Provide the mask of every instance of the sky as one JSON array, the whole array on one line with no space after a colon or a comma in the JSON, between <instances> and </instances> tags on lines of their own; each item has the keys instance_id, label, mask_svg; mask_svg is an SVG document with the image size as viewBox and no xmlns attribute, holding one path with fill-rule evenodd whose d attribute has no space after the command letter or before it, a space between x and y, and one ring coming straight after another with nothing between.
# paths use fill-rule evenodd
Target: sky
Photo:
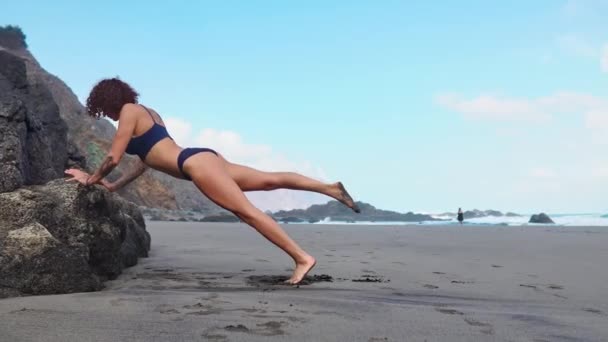
<instances>
[{"instance_id":1,"label":"sky","mask_svg":"<svg viewBox=\"0 0 608 342\"><path fill-rule=\"evenodd\" d=\"M30 49L44 68L62 78L83 102L97 80L117 75L140 91L140 101L161 113L170 132L181 145L215 148L232 161L271 171L296 171L324 181L342 180L355 198L380 208L399 211L438 212L477 208L529 213L542 211L556 213L608 212L605 193L608 188L608 18L608 0L468 1L180 1L156 3L145 1L25 1L3 3L0 13L0 25L13 24L23 27ZM320 196L290 192L261 194L256 203L266 209L298 207L327 200Z\"/></svg>"}]
</instances>

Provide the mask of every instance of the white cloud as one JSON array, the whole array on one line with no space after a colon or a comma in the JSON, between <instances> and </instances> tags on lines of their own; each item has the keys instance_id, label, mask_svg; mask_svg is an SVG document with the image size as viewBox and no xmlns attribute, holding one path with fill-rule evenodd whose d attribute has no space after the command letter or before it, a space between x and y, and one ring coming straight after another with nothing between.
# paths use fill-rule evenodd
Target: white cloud
<instances>
[{"instance_id":1,"label":"white cloud","mask_svg":"<svg viewBox=\"0 0 608 342\"><path fill-rule=\"evenodd\" d=\"M524 99L511 99L488 95L482 95L469 100L464 99L455 94L445 94L437 97L437 102L443 106L461 113L467 118L472 119L485 119L501 121L526 121L541 122L546 121L551 117L546 113L533 103Z\"/></svg>"},{"instance_id":2,"label":"white cloud","mask_svg":"<svg viewBox=\"0 0 608 342\"><path fill-rule=\"evenodd\" d=\"M535 178L544 179L552 179L557 178L557 173L553 169L545 167L536 167L538 168L534 168L530 171L530 175Z\"/></svg>"},{"instance_id":3,"label":"white cloud","mask_svg":"<svg viewBox=\"0 0 608 342\"><path fill-rule=\"evenodd\" d=\"M286 161L280 156L275 155L270 146L261 144L248 144L244 143L240 135L235 132L225 130L203 129L194 140L196 146L204 146L216 149L222 153L229 160L239 163L251 165L257 167L263 167L269 171L273 171L283 167Z\"/></svg>"},{"instance_id":4,"label":"white cloud","mask_svg":"<svg viewBox=\"0 0 608 342\"><path fill-rule=\"evenodd\" d=\"M551 95L534 98L513 98L490 95L483 95L470 99L466 99L457 94L444 94L436 97L436 102L446 108L461 113L466 119L496 121L529 122L541 123L551 121L557 114L566 113L571 113L585 116L586 120L596 122L598 113L606 113L608 109L608 100L583 93L569 92L558 92Z\"/></svg>"},{"instance_id":5,"label":"white cloud","mask_svg":"<svg viewBox=\"0 0 608 342\"><path fill-rule=\"evenodd\" d=\"M591 131L593 139L597 142L604 144L608 143L608 107L601 108L592 110L585 114L585 124L587 128Z\"/></svg>"},{"instance_id":6,"label":"white cloud","mask_svg":"<svg viewBox=\"0 0 608 342\"><path fill-rule=\"evenodd\" d=\"M171 136L179 146L188 146L190 143L192 127L189 123L179 118L170 117L163 120L163 121L169 132Z\"/></svg>"},{"instance_id":7,"label":"white cloud","mask_svg":"<svg viewBox=\"0 0 608 342\"><path fill-rule=\"evenodd\" d=\"M477 120L477 119L484 120L482 119L501 121L545 121L550 118L547 114L542 112L531 103L525 100L502 98L490 95L484 95L471 99L463 99L458 95L450 94L448 95L441 95L437 97L437 102L441 105L447 108L462 113L465 118Z\"/></svg>"},{"instance_id":8,"label":"white cloud","mask_svg":"<svg viewBox=\"0 0 608 342\"><path fill-rule=\"evenodd\" d=\"M237 132L227 130L205 129L195 134L192 133L192 126L187 122L179 118L172 117L164 120L171 135L181 147L206 147L214 149L221 153L228 161L248 166L264 171L286 171L297 172L312 178L324 181L328 178L322 168L318 167L307 161L297 160L291 157L287 157L277 152L269 145L245 142ZM263 191L246 193L249 199L262 210L271 210L305 208L312 204L327 202L330 198L319 194L280 189L268 192Z\"/></svg>"},{"instance_id":9,"label":"white cloud","mask_svg":"<svg viewBox=\"0 0 608 342\"><path fill-rule=\"evenodd\" d=\"M600 62L601 70L604 72L608 73L608 44L606 44L603 49L601 56Z\"/></svg>"},{"instance_id":10,"label":"white cloud","mask_svg":"<svg viewBox=\"0 0 608 342\"><path fill-rule=\"evenodd\" d=\"M608 165L605 165L601 166L596 166L591 168L591 174L592 178L597 179L608 179Z\"/></svg>"}]
</instances>

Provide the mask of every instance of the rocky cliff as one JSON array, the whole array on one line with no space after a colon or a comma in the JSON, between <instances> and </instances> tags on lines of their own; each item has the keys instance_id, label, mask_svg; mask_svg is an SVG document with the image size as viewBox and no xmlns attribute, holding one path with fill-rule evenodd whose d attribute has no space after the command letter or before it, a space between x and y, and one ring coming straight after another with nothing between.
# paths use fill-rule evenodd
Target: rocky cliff
<instances>
[{"instance_id":1,"label":"rocky cliff","mask_svg":"<svg viewBox=\"0 0 608 342\"><path fill-rule=\"evenodd\" d=\"M354 213L353 211L337 201L330 201L325 204L317 205L313 205L306 209L300 209L285 211L279 211L271 214L277 221L284 222L316 222L328 218L332 221L349 222L365 221L378 222L410 222L433 221L440 221L428 215L412 213L414 212L402 213L378 209L369 204L361 202L357 202L361 210L360 214Z\"/></svg>"},{"instance_id":2,"label":"rocky cliff","mask_svg":"<svg viewBox=\"0 0 608 342\"><path fill-rule=\"evenodd\" d=\"M11 51L0 49L0 149L0 297L99 290L106 279L113 279L126 267L134 265L139 257L146 256L150 246L150 239L142 216L137 206L98 186L88 187L65 183L62 172L68 167L86 167L85 159L71 139L68 126L60 114L60 110L46 84L30 78L27 60ZM5 41L0 33L0 43Z\"/></svg>"},{"instance_id":3,"label":"rocky cliff","mask_svg":"<svg viewBox=\"0 0 608 342\"><path fill-rule=\"evenodd\" d=\"M11 55L22 60L26 70L26 80L19 80L27 83L32 87L45 88L48 96L44 99L40 98L40 106L48 105L55 106L53 110L58 111L63 123L53 129L54 134L67 134L68 142L65 146L53 146L70 152L74 164L82 165L90 172L94 171L109 148L116 128L105 119L97 120L86 115L84 107L69 87L61 80L45 70L28 50L24 35L19 28L12 27L0 27L0 50L4 52L5 56ZM118 193L125 198L141 206L172 210L188 210L197 211L207 214L216 214L223 211L201 194L192 183L176 179L152 170L150 170ZM135 159L131 156L125 156L123 163L110 175L110 179L119 177ZM0 62L0 68L7 69L4 64ZM55 174L46 178L54 178ZM97 80L90 80L92 84ZM49 143L55 141L50 138ZM57 118L51 114L49 117ZM58 153L63 155L63 150ZM50 124L45 121L44 125Z\"/></svg>"},{"instance_id":4,"label":"rocky cliff","mask_svg":"<svg viewBox=\"0 0 608 342\"><path fill-rule=\"evenodd\" d=\"M139 257L146 257L150 246L150 235L146 232L143 217L135 205L97 186L85 187L59 179L39 186L27 186L13 192L0 193L0 298L14 296L94 291L103 288L103 281L116 278L124 268L135 265Z\"/></svg>"}]
</instances>

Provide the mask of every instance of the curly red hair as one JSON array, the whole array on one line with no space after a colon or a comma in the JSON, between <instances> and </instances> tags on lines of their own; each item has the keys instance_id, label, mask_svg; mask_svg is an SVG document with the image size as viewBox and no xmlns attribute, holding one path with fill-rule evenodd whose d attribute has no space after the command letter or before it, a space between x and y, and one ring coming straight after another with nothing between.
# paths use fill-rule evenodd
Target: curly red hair
<instances>
[{"instance_id":1,"label":"curly red hair","mask_svg":"<svg viewBox=\"0 0 608 342\"><path fill-rule=\"evenodd\" d=\"M97 83L92 89L86 101L86 108L89 115L96 118L107 116L116 120L124 104L131 103L136 104L138 101L139 94L127 83L117 78L111 78L109 79L104 79Z\"/></svg>"}]
</instances>

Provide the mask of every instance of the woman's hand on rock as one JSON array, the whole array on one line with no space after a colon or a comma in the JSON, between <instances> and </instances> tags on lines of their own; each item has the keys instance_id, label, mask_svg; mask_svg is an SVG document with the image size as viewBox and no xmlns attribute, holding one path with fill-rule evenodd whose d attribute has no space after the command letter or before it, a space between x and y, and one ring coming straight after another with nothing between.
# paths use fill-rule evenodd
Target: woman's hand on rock
<instances>
[{"instance_id":1,"label":"woman's hand on rock","mask_svg":"<svg viewBox=\"0 0 608 342\"><path fill-rule=\"evenodd\" d=\"M65 170L65 174L73 177L65 180L68 182L73 181L77 181L82 184L87 185L87 181L90 176L89 174L81 170L75 169L67 169L69 170Z\"/></svg>"}]
</instances>

